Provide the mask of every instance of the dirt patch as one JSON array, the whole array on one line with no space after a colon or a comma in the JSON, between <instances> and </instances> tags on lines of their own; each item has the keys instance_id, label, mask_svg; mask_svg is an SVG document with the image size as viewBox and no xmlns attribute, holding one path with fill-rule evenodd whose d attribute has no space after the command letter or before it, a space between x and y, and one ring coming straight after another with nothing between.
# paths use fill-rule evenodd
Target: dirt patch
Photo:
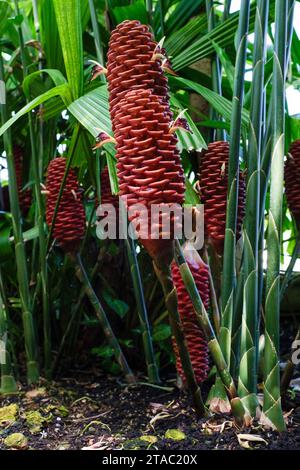
<instances>
[{"instance_id":1,"label":"dirt patch","mask_svg":"<svg viewBox=\"0 0 300 470\"><path fill-rule=\"evenodd\" d=\"M11 422L3 423L0 429L0 449L6 448L5 439L13 433L22 433L26 438L28 449L80 449L90 446L101 449L186 449L190 450L235 449L249 448L260 449L300 449L300 399L297 395L284 401L286 410L293 410L288 418L288 432L281 434L264 430L256 423L249 429L240 430L236 429L230 416L214 416L208 420L197 420L187 395L177 389L173 380L166 382L166 388L154 388L144 384L130 387L100 373L78 373L76 377L66 378L48 385L43 383L37 388L23 387L18 395L0 399L0 408L13 404L17 405L16 419Z\"/></svg>"}]
</instances>

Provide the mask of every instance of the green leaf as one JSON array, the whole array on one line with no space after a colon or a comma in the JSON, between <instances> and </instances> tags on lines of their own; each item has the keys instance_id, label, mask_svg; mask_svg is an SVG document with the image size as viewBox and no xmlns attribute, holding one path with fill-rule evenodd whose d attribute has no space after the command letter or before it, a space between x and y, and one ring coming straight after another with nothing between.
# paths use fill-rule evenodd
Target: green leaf
<instances>
[{"instance_id":1,"label":"green leaf","mask_svg":"<svg viewBox=\"0 0 300 470\"><path fill-rule=\"evenodd\" d=\"M5 30L8 13L9 9L9 5L7 1L1 0L0 3L0 36L2 36L4 30Z\"/></svg>"},{"instance_id":2,"label":"green leaf","mask_svg":"<svg viewBox=\"0 0 300 470\"><path fill-rule=\"evenodd\" d=\"M53 0L54 7L63 55L67 78L72 92L73 98L75 99L82 95L83 89L83 55L82 32L81 3L77 0Z\"/></svg>"},{"instance_id":3,"label":"green leaf","mask_svg":"<svg viewBox=\"0 0 300 470\"><path fill-rule=\"evenodd\" d=\"M185 193L184 204L191 205L195 205L200 204L200 200L199 196L194 189L193 186L190 181L186 178L185 181Z\"/></svg>"},{"instance_id":4,"label":"green leaf","mask_svg":"<svg viewBox=\"0 0 300 470\"><path fill-rule=\"evenodd\" d=\"M70 88L68 84L63 84L65 85L60 85L49 90L43 94L39 96L30 102L26 105L7 121L0 129L0 136L15 123L18 119L38 106L51 98L56 97L54 96L59 96L63 99L65 103L71 102L71 97Z\"/></svg>"},{"instance_id":5,"label":"green leaf","mask_svg":"<svg viewBox=\"0 0 300 470\"><path fill-rule=\"evenodd\" d=\"M144 0L137 0L128 5L122 6L118 6L112 9L111 13L114 20L115 24L118 24L125 20L139 20L143 24L148 24L148 14L146 9Z\"/></svg>"},{"instance_id":6,"label":"green leaf","mask_svg":"<svg viewBox=\"0 0 300 470\"><path fill-rule=\"evenodd\" d=\"M225 98L219 95L215 92L199 84L187 79L178 77L172 77L172 81L186 88L191 89L197 93L198 93L212 105L216 111L224 117L227 121L231 122L232 108L232 103ZM248 130L249 120L249 113L245 108L242 112L242 123L244 130Z\"/></svg>"},{"instance_id":7,"label":"green leaf","mask_svg":"<svg viewBox=\"0 0 300 470\"><path fill-rule=\"evenodd\" d=\"M107 290L103 290L102 294L105 301L112 310L114 311L122 318L126 315L129 310L129 308L128 304L123 301L122 300L113 298Z\"/></svg>"},{"instance_id":8,"label":"green leaf","mask_svg":"<svg viewBox=\"0 0 300 470\"><path fill-rule=\"evenodd\" d=\"M39 0L38 4L39 10L39 14L41 38L41 42L45 55L47 62L48 67L61 70L61 72L65 73L64 63L63 58L61 45L58 31L55 13L54 9L53 0Z\"/></svg>"},{"instance_id":9,"label":"green leaf","mask_svg":"<svg viewBox=\"0 0 300 470\"><path fill-rule=\"evenodd\" d=\"M153 330L153 333L152 338L154 342L158 342L163 341L171 337L171 329L170 325L163 323L156 325Z\"/></svg>"},{"instance_id":10,"label":"green leaf","mask_svg":"<svg viewBox=\"0 0 300 470\"><path fill-rule=\"evenodd\" d=\"M34 72L26 77L23 82L23 89L26 96L29 97L30 95L30 86L34 80L39 79L40 79L41 74L46 74L51 78L55 85L56 86L62 85L67 83L65 78L61 72L59 70L55 69L43 69L38 71Z\"/></svg>"},{"instance_id":11,"label":"green leaf","mask_svg":"<svg viewBox=\"0 0 300 470\"><path fill-rule=\"evenodd\" d=\"M104 346L96 347L92 348L91 353L100 357L105 358L109 358L114 356L114 351L112 347L108 345L102 345Z\"/></svg>"}]
</instances>

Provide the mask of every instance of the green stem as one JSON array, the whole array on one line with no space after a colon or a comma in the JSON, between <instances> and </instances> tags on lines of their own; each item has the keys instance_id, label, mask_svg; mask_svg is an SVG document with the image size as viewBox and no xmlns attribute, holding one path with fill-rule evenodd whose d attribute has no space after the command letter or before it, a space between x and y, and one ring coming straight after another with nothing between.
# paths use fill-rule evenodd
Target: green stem
<instances>
[{"instance_id":1,"label":"green stem","mask_svg":"<svg viewBox=\"0 0 300 470\"><path fill-rule=\"evenodd\" d=\"M284 278L281 285L280 292L280 300L282 300L286 290L290 281L291 276L293 272L295 264L298 258L300 251L300 231L298 231L298 233L295 246L293 252L289 265L285 273Z\"/></svg>"},{"instance_id":2,"label":"green stem","mask_svg":"<svg viewBox=\"0 0 300 470\"><path fill-rule=\"evenodd\" d=\"M176 246L175 255L175 259L180 271L181 276L186 289L192 302L199 325L204 333L208 343L208 347L217 368L220 377L228 397L230 401L232 412L238 424L242 425L244 421L244 415L245 411L242 402L238 396L234 382L230 374L229 369L209 319L208 314L204 306L189 267L185 259L182 249L178 240L175 240Z\"/></svg>"},{"instance_id":3,"label":"green stem","mask_svg":"<svg viewBox=\"0 0 300 470\"><path fill-rule=\"evenodd\" d=\"M79 253L76 255L72 253L68 253L69 257L73 262L75 266L76 275L84 287L85 293L89 299L102 328L106 338L108 342L114 351L115 357L123 372L127 381L131 383L135 382L135 378L130 368L124 355L117 339L115 336L103 307L94 291L87 274L83 266Z\"/></svg>"},{"instance_id":4,"label":"green stem","mask_svg":"<svg viewBox=\"0 0 300 470\"><path fill-rule=\"evenodd\" d=\"M164 17L163 2L162 0L158 0L159 15L160 19L161 37L163 37L165 36L164 21Z\"/></svg>"},{"instance_id":5,"label":"green stem","mask_svg":"<svg viewBox=\"0 0 300 470\"><path fill-rule=\"evenodd\" d=\"M94 0L89 0L89 6L91 17L92 26L93 30L95 46L96 50L97 61L103 66L104 66L104 57L102 44L101 39L100 31L98 23L97 14ZM105 74L101 74L100 79L105 82L106 81L105 76Z\"/></svg>"},{"instance_id":6,"label":"green stem","mask_svg":"<svg viewBox=\"0 0 300 470\"><path fill-rule=\"evenodd\" d=\"M13 393L17 391L17 387L13 373L11 362L11 358L8 345L8 332L7 314L5 310L4 300L2 297L3 283L2 285L1 269L0 271L0 355L1 375L0 394L6 394Z\"/></svg>"},{"instance_id":7,"label":"green stem","mask_svg":"<svg viewBox=\"0 0 300 470\"><path fill-rule=\"evenodd\" d=\"M44 350L45 372L46 378L50 378L51 356L51 326L49 310L48 283L48 279L46 253L46 241L43 216L44 212L43 201L41 191L40 173L39 169L40 165L36 149L36 139L34 131L31 113L28 113L29 130L31 146L31 154L32 156L35 192L37 216L37 223L39 231L39 249L40 271L42 286L43 325L44 341ZM21 59L23 70L23 78L25 79L27 75L27 67L25 51L24 40L21 25L16 28L18 29ZM18 16L20 13L17 0L15 0L15 11ZM25 100L28 104L28 99Z\"/></svg>"},{"instance_id":8,"label":"green stem","mask_svg":"<svg viewBox=\"0 0 300 470\"><path fill-rule=\"evenodd\" d=\"M272 134L273 138L272 143L271 173L270 180L270 200L269 219L267 239L268 257L266 283L265 322L264 383L264 399L263 412L268 424L274 427L280 432L286 429L281 407L280 390L280 371L278 355L279 351L279 326L280 304L280 269L283 187L284 156L285 152L284 146L285 114L285 77L286 55L287 23L287 2L280 0L276 0L275 15L275 39L273 65L272 100L273 106Z\"/></svg>"},{"instance_id":9,"label":"green stem","mask_svg":"<svg viewBox=\"0 0 300 470\"><path fill-rule=\"evenodd\" d=\"M30 301L30 297L28 277L25 248L23 238L21 220L21 216L18 197L18 189L16 177L11 136L11 131L8 130L3 137L6 154L10 189L9 193L15 249L18 282L21 305L24 334L26 356L27 362L27 379L29 383L34 383L38 381L39 375L39 370L37 360L37 345L35 340L34 327ZM0 104L1 110L2 123L7 122L7 109L4 103ZM4 81L4 71L1 50L0 51L0 80Z\"/></svg>"},{"instance_id":10,"label":"green stem","mask_svg":"<svg viewBox=\"0 0 300 470\"><path fill-rule=\"evenodd\" d=\"M244 87L244 77L246 61L247 39L249 20L250 0L244 0L241 4L237 42L238 47L236 59L235 70L234 90L232 104L232 110L229 159L228 178L228 187L224 252L223 278L222 287L222 309L220 335L220 345L226 362L230 367L231 345L231 341L234 301L236 282L236 273L235 268L236 256L236 229L238 198L239 170L239 159L241 128L241 117L243 101Z\"/></svg>"},{"instance_id":11,"label":"green stem","mask_svg":"<svg viewBox=\"0 0 300 470\"><path fill-rule=\"evenodd\" d=\"M203 251L203 259L206 264L208 267L209 276L210 292L210 297L212 312L213 321L217 337L219 336L220 326L220 315L218 302L215 288L213 279L209 262L209 259L206 247L205 247Z\"/></svg>"},{"instance_id":12,"label":"green stem","mask_svg":"<svg viewBox=\"0 0 300 470\"><path fill-rule=\"evenodd\" d=\"M258 318L259 312L258 297L258 267L259 217L260 209L259 205L260 191L260 168L262 141L262 128L261 124L263 115L264 74L266 43L267 24L269 5L268 0L258 0L255 23L255 35L253 61L253 74L251 94L250 127L248 150L248 158L246 204L244 223L244 246L243 267L244 279L243 310L241 334L241 352L239 376L239 394L252 417L256 416L256 410L259 405L256 395L257 390L258 334Z\"/></svg>"},{"instance_id":13,"label":"green stem","mask_svg":"<svg viewBox=\"0 0 300 470\"><path fill-rule=\"evenodd\" d=\"M134 240L130 232L125 240L130 269L134 290L135 298L137 305L137 309L142 332L143 343L149 381L153 383L160 383L160 380L154 352L147 310L144 295L142 282L136 253L136 249Z\"/></svg>"}]
</instances>

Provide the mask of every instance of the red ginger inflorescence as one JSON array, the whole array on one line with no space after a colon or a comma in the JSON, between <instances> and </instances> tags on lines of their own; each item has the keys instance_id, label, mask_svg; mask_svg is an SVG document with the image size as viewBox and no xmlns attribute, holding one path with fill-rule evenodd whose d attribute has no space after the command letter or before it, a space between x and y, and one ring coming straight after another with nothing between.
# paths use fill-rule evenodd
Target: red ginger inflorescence
<instances>
[{"instance_id":1,"label":"red ginger inflorescence","mask_svg":"<svg viewBox=\"0 0 300 470\"><path fill-rule=\"evenodd\" d=\"M162 103L165 104L165 111L171 120L172 116L169 105L168 81L163 72L163 52L154 40L153 35L149 30L148 26L142 24L138 21L133 21L127 20L118 25L111 35L109 46L107 68L107 74L109 94L110 112L113 128L115 131L115 126L114 119L116 111L116 106L129 90L148 89L156 95L161 97Z\"/></svg>"},{"instance_id":2,"label":"red ginger inflorescence","mask_svg":"<svg viewBox=\"0 0 300 470\"><path fill-rule=\"evenodd\" d=\"M295 219L298 226L300 227L300 140L296 140L291 146L290 149L289 154L285 163L285 188L288 206L291 212Z\"/></svg>"},{"instance_id":3,"label":"red ginger inflorescence","mask_svg":"<svg viewBox=\"0 0 300 470\"><path fill-rule=\"evenodd\" d=\"M14 160L16 176L18 191L19 203L22 214L26 215L30 207L32 199L31 190L28 188L23 191L23 150L19 145L15 145L13 149Z\"/></svg>"},{"instance_id":4,"label":"red ginger inflorescence","mask_svg":"<svg viewBox=\"0 0 300 470\"><path fill-rule=\"evenodd\" d=\"M201 201L204 205L205 227L206 234L220 254L223 252L225 235L228 180L229 143L222 141L218 141L209 144L208 149L201 154L200 171L200 181ZM238 203L237 226L236 235L237 233L237 241L241 235L243 216L244 216L245 194L245 182L243 173L240 170L239 177L239 190Z\"/></svg>"},{"instance_id":5,"label":"red ginger inflorescence","mask_svg":"<svg viewBox=\"0 0 300 470\"><path fill-rule=\"evenodd\" d=\"M68 252L73 252L77 250L85 232L85 213L82 201L82 195L78 184L77 177L73 169L70 168L66 181L57 214L54 227L53 236L64 250ZM48 225L51 226L55 208L60 188L64 175L66 167L66 158L59 157L52 160L48 166L47 179L47 189L46 220Z\"/></svg>"},{"instance_id":6,"label":"red ginger inflorescence","mask_svg":"<svg viewBox=\"0 0 300 470\"><path fill-rule=\"evenodd\" d=\"M182 280L179 269L174 262L172 265L172 278L177 291L179 313L181 318L183 329L186 339L191 361L195 374L197 382L201 384L207 377L209 369L209 359L207 342L203 333L197 323L195 314L191 300ZM208 268L197 253L197 257L186 259L195 281L196 285L205 308L208 310L210 301L209 274ZM184 383L185 377L179 355L178 349L175 341L173 339L173 347L176 358L176 365L177 371Z\"/></svg>"},{"instance_id":7,"label":"red ginger inflorescence","mask_svg":"<svg viewBox=\"0 0 300 470\"><path fill-rule=\"evenodd\" d=\"M116 209L118 206L118 197L112 194L111 189L109 174L108 167L106 166L102 171L100 176L101 186L101 204L112 204Z\"/></svg>"},{"instance_id":8,"label":"red ginger inflorescence","mask_svg":"<svg viewBox=\"0 0 300 470\"><path fill-rule=\"evenodd\" d=\"M158 238L172 238L174 231L174 223L181 223L181 216L174 215L171 221L171 230L165 232L160 219L156 225L153 220L145 227L141 221L150 222L151 206L158 204L167 209L173 204L182 204L184 196L184 177L176 144L177 140L174 134L170 132L170 121L161 98L155 95L149 90L134 90L126 94L116 107L114 119L117 156L117 165L120 193L129 211L129 219L138 218L142 223L137 231L140 239L151 256L155 257L158 252L170 245L170 240L157 240L149 231L156 229L158 234ZM147 213L137 212L130 215L130 210L134 204L144 204Z\"/></svg>"}]
</instances>

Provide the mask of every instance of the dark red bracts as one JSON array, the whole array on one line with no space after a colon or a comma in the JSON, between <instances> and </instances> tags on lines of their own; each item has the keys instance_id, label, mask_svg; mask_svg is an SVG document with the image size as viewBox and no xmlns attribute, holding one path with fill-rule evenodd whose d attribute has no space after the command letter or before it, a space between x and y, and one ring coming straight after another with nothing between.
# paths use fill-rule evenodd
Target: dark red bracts
<instances>
[{"instance_id":1,"label":"dark red bracts","mask_svg":"<svg viewBox=\"0 0 300 470\"><path fill-rule=\"evenodd\" d=\"M181 319L194 372L198 383L203 382L207 377L209 366L208 348L206 340L202 331L197 323L192 303L184 285L177 265L173 262L172 267L172 276L174 284L177 290L179 312ZM208 268L204 262L199 263L194 261L187 261L204 305L207 310L209 307L210 296L209 283L209 275ZM176 358L176 368L181 378L185 383L185 376L182 367L176 342L173 339L173 347Z\"/></svg>"},{"instance_id":2,"label":"dark red bracts","mask_svg":"<svg viewBox=\"0 0 300 470\"><path fill-rule=\"evenodd\" d=\"M23 191L23 151L21 147L16 144L13 149L15 169L18 191L18 195L20 208L23 215L26 215L30 207L32 199L31 190L28 188Z\"/></svg>"},{"instance_id":3,"label":"dark red bracts","mask_svg":"<svg viewBox=\"0 0 300 470\"><path fill-rule=\"evenodd\" d=\"M204 205L205 225L206 234L210 239L219 253L223 253L226 223L227 187L228 164L229 156L229 142L221 141L208 144L208 149L202 153L200 167L200 181L201 201ZM238 214L237 219L237 240L241 236L242 224L244 214L245 196L245 181L242 173L240 170L239 179Z\"/></svg>"},{"instance_id":4,"label":"dark red bracts","mask_svg":"<svg viewBox=\"0 0 300 470\"><path fill-rule=\"evenodd\" d=\"M134 205L139 203L144 205L148 212L149 220L151 207L155 204L160 204L168 207L175 203L181 205L184 197L184 177L176 144L177 140L174 134L169 132L170 121L161 98L155 95L149 90L135 90L127 93L123 99L116 105L114 120L117 155L117 165L120 193L129 209ZM148 231L141 228L137 231L142 242L151 255L154 245L159 246L159 240L151 240L150 228L155 228L152 220L152 225L148 227ZM157 229L161 237L162 227L160 220ZM174 230L174 220L172 220L170 238ZM137 216L141 218L141 213L136 211ZM169 240L162 240L162 242L169 242ZM133 214L130 219L134 218Z\"/></svg>"},{"instance_id":5,"label":"dark red bracts","mask_svg":"<svg viewBox=\"0 0 300 470\"><path fill-rule=\"evenodd\" d=\"M290 151L285 164L285 170L284 174L285 178L285 189L287 200L288 206L298 225L300 228L300 140L296 140L290 147Z\"/></svg>"},{"instance_id":6,"label":"dark red bracts","mask_svg":"<svg viewBox=\"0 0 300 470\"><path fill-rule=\"evenodd\" d=\"M82 196L79 187L76 174L73 169L70 169L63 192L55 222L53 237L65 251L73 252L77 250L81 240L83 239L85 231L85 220L86 222L84 207L82 201ZM48 166L47 179L47 192L48 190L46 209L46 219L48 226L51 226L52 221L57 200L61 184L66 168L66 158L59 157L52 160Z\"/></svg>"},{"instance_id":7,"label":"dark red bracts","mask_svg":"<svg viewBox=\"0 0 300 470\"><path fill-rule=\"evenodd\" d=\"M118 25L111 35L109 46L107 66L107 77L108 81L110 112L113 128L115 131L115 126L114 119L117 105L128 91L140 89L147 89L152 91L156 95L161 97L166 107L166 110L171 120L172 114L169 107L168 81L163 72L161 53L148 26L142 24L138 21L133 21L127 20Z\"/></svg>"}]
</instances>

